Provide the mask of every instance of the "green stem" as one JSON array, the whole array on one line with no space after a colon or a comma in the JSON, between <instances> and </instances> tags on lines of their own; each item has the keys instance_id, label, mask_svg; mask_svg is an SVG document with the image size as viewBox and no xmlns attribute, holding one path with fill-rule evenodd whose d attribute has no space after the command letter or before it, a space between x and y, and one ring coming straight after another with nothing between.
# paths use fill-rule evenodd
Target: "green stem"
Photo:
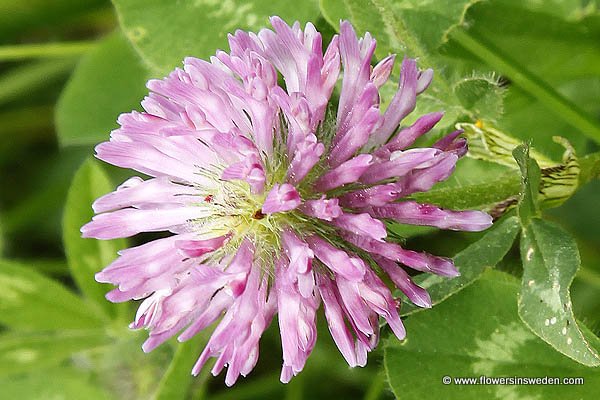
<instances>
[{"instance_id":1,"label":"green stem","mask_svg":"<svg viewBox=\"0 0 600 400\"><path fill-rule=\"evenodd\" d=\"M28 94L32 91L38 88L53 82L56 79L64 75L73 68L77 58L71 58L42 61L18 67L5 72L0 78L0 106L24 94Z\"/></svg>"},{"instance_id":2,"label":"green stem","mask_svg":"<svg viewBox=\"0 0 600 400\"><path fill-rule=\"evenodd\" d=\"M191 386L195 379L190 373L190 369L194 364L201 350L208 341L208 333L205 331L184 343L178 343L173 358L161 380L157 389L152 398L153 400L182 399L188 398L188 394ZM205 372L202 378L204 387L208 382L207 375Z\"/></svg>"},{"instance_id":3,"label":"green stem","mask_svg":"<svg viewBox=\"0 0 600 400\"><path fill-rule=\"evenodd\" d=\"M69 275L69 271L64 259L60 259L40 258L27 258L25 259L15 259L14 261L37 271L45 275L55 277L65 277Z\"/></svg>"},{"instance_id":4,"label":"green stem","mask_svg":"<svg viewBox=\"0 0 600 400\"><path fill-rule=\"evenodd\" d=\"M242 400L256 398L281 398L280 394L283 390L284 386L276 383L279 379L279 372L267 375L263 377L254 378L253 380L246 383L238 383L238 385L215 394L211 395L211 400L227 400L231 399Z\"/></svg>"},{"instance_id":5,"label":"green stem","mask_svg":"<svg viewBox=\"0 0 600 400\"><path fill-rule=\"evenodd\" d=\"M301 374L290 381L287 385L286 383L284 400L301 400L306 397L302 394L304 394L304 383L306 375L305 374Z\"/></svg>"},{"instance_id":6,"label":"green stem","mask_svg":"<svg viewBox=\"0 0 600 400\"><path fill-rule=\"evenodd\" d=\"M411 33L404 23L403 18L398 18L392 9L392 2L385 0L370 0L381 16L382 22L393 35L399 43L403 43L406 48L406 53L413 57L417 57L421 65L429 67L435 67L436 63L430 58L429 53L419 42L417 38ZM434 85L443 92L443 96L449 97L456 97L447 80L439 77L434 80ZM353 22L358 18L352 18Z\"/></svg>"},{"instance_id":7,"label":"green stem","mask_svg":"<svg viewBox=\"0 0 600 400\"><path fill-rule=\"evenodd\" d=\"M41 106L34 106L25 108L13 109L0 113L0 121L3 121L0 125L0 136L8 134L13 136L13 140L16 133L28 136L33 136L41 129L52 127L53 121L53 115L54 111L52 106L48 105ZM0 144L0 150L4 146Z\"/></svg>"},{"instance_id":8,"label":"green stem","mask_svg":"<svg viewBox=\"0 0 600 400\"><path fill-rule=\"evenodd\" d=\"M576 278L590 285L600 289L600 274L592 270L586 268L580 267L577 273Z\"/></svg>"},{"instance_id":9,"label":"green stem","mask_svg":"<svg viewBox=\"0 0 600 400\"><path fill-rule=\"evenodd\" d=\"M364 397L364 400L376 400L380 398L385 388L385 376L382 370L380 373L376 374Z\"/></svg>"},{"instance_id":10,"label":"green stem","mask_svg":"<svg viewBox=\"0 0 600 400\"><path fill-rule=\"evenodd\" d=\"M74 42L52 43L33 44L11 45L0 46L0 61L12 61L33 58L56 58L72 56L81 54L92 48L95 43L94 41L78 41Z\"/></svg>"},{"instance_id":11,"label":"green stem","mask_svg":"<svg viewBox=\"0 0 600 400\"><path fill-rule=\"evenodd\" d=\"M557 113L557 115L595 141L600 142L600 127L595 120L555 90L549 85L492 44L480 37L475 38L462 29L454 29L451 33L451 38L493 68L507 76L513 83L529 93L549 109Z\"/></svg>"}]
</instances>

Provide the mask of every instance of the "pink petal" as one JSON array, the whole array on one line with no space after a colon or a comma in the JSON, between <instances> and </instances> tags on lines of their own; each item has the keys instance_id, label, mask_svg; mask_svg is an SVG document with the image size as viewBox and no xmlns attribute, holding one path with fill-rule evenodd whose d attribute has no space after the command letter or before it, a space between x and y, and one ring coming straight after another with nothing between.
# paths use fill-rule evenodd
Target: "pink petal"
<instances>
[{"instance_id":1,"label":"pink petal","mask_svg":"<svg viewBox=\"0 0 600 400\"><path fill-rule=\"evenodd\" d=\"M408 274L399 266L394 262L388 259L381 257L374 258L378 264L388 275L399 289L416 305L420 307L428 308L432 307L431 299L427 291L414 283Z\"/></svg>"},{"instance_id":2,"label":"pink petal","mask_svg":"<svg viewBox=\"0 0 600 400\"><path fill-rule=\"evenodd\" d=\"M400 130L400 132L389 142L382 148L391 152L404 149L414 143L415 140L424 134L428 132L440 121L443 116L443 112L433 112L419 117L415 123L408 127Z\"/></svg>"},{"instance_id":3,"label":"pink petal","mask_svg":"<svg viewBox=\"0 0 600 400\"><path fill-rule=\"evenodd\" d=\"M435 158L431 165L425 168L414 170L406 176L400 181L401 190L398 192L404 197L416 192L424 192L429 190L437 183L445 180L451 175L454 170L458 157L456 154L450 153L442 153ZM384 205L382 204L371 204L374 205Z\"/></svg>"},{"instance_id":4,"label":"pink petal","mask_svg":"<svg viewBox=\"0 0 600 400\"><path fill-rule=\"evenodd\" d=\"M226 241L232 236L229 235L225 235L218 237L209 239L201 240L179 240L175 242L175 246L189 257L199 257L205 254L213 251L223 246Z\"/></svg>"},{"instance_id":5,"label":"pink petal","mask_svg":"<svg viewBox=\"0 0 600 400\"><path fill-rule=\"evenodd\" d=\"M289 167L287 175L288 182L292 184L297 184L303 180L310 171L319 161L325 149L324 144L317 142L316 136L310 134L305 138L303 142L299 143L297 147Z\"/></svg>"},{"instance_id":6,"label":"pink petal","mask_svg":"<svg viewBox=\"0 0 600 400\"><path fill-rule=\"evenodd\" d=\"M96 281L104 283L111 283L119 287L107 296L110 301L123 301L142 298L155 291L173 289L177 283L176 276L191 267L191 263L185 261L185 256L177 251L175 244L176 240L191 237L187 235L176 235L167 238L155 240L136 247L120 250L118 258L96 275Z\"/></svg>"},{"instance_id":7,"label":"pink petal","mask_svg":"<svg viewBox=\"0 0 600 400\"><path fill-rule=\"evenodd\" d=\"M416 99L418 84L418 72L415 60L406 58L402 61L401 74L398 91L394 96L385 112L383 116L383 120L379 128L373 134L371 141L372 145L380 145L386 142L394 132L398 126L401 120L414 110L416 103Z\"/></svg>"},{"instance_id":8,"label":"pink petal","mask_svg":"<svg viewBox=\"0 0 600 400\"><path fill-rule=\"evenodd\" d=\"M480 231L489 228L492 224L492 219L488 214L478 211L453 211L445 210L429 204L421 204L411 201L405 201L405 202L389 204L383 206L371 207L368 211L374 218L385 218L394 220L405 224L434 226L443 229L467 231Z\"/></svg>"},{"instance_id":9,"label":"pink petal","mask_svg":"<svg viewBox=\"0 0 600 400\"><path fill-rule=\"evenodd\" d=\"M299 208L304 214L327 221L331 221L336 218L342 215L342 209L339 207L337 198L330 199L326 199L324 194L321 199L315 200L308 200L303 203Z\"/></svg>"},{"instance_id":10,"label":"pink petal","mask_svg":"<svg viewBox=\"0 0 600 400\"><path fill-rule=\"evenodd\" d=\"M361 177L360 181L364 183L371 184L390 178L396 178L407 174L413 169L432 161L436 155L440 152L438 149L426 148L418 148L404 151L397 151L391 154L389 161L380 161L371 165Z\"/></svg>"},{"instance_id":11,"label":"pink petal","mask_svg":"<svg viewBox=\"0 0 600 400\"><path fill-rule=\"evenodd\" d=\"M93 208L96 213L104 212L127 207L146 208L161 205L162 208L166 204L176 206L203 201L198 196L198 190L194 187L172 183L165 177L150 179L145 181L138 177L134 177L129 179L119 186L115 192L112 192L99 198L93 203Z\"/></svg>"},{"instance_id":12,"label":"pink petal","mask_svg":"<svg viewBox=\"0 0 600 400\"><path fill-rule=\"evenodd\" d=\"M173 177L175 180L192 183L199 183L209 187L213 184L210 181L200 176L196 172L196 167L181 161L177 158L171 157L152 146L145 143L119 142L112 141L102 143L96 146L96 156L100 159L114 165L124 168L130 168L154 177L163 176ZM204 153L211 152L205 148Z\"/></svg>"},{"instance_id":13,"label":"pink petal","mask_svg":"<svg viewBox=\"0 0 600 400\"><path fill-rule=\"evenodd\" d=\"M371 163L373 156L366 154L361 154L330 170L324 174L315 182L314 187L316 191L325 192L348 183L353 183L357 181L363 173L367 170Z\"/></svg>"},{"instance_id":14,"label":"pink petal","mask_svg":"<svg viewBox=\"0 0 600 400\"><path fill-rule=\"evenodd\" d=\"M367 268L363 261L359 258L351 257L344 251L333 246L317 236L311 236L305 239L313 251L316 257L320 260L335 273L345 277L352 282L362 278Z\"/></svg>"},{"instance_id":15,"label":"pink petal","mask_svg":"<svg viewBox=\"0 0 600 400\"><path fill-rule=\"evenodd\" d=\"M434 75L434 71L430 68L419 72L418 77L417 86L416 90L417 94L421 94L423 92L428 88L432 81Z\"/></svg>"},{"instance_id":16,"label":"pink petal","mask_svg":"<svg viewBox=\"0 0 600 400\"><path fill-rule=\"evenodd\" d=\"M255 193L261 193L264 187L266 178L262 161L254 154L250 154L245 157L243 161L233 164L226 168L221 175L221 179L228 180L244 180L249 184L254 194Z\"/></svg>"},{"instance_id":17,"label":"pink petal","mask_svg":"<svg viewBox=\"0 0 600 400\"><path fill-rule=\"evenodd\" d=\"M344 320L343 310L339 303L336 295L334 291L337 290L331 280L327 277L320 274L318 275L318 284L319 292L323 301L324 310L330 332L337 346L347 363L352 367L358 366L357 356L355 351L354 340Z\"/></svg>"},{"instance_id":18,"label":"pink petal","mask_svg":"<svg viewBox=\"0 0 600 400\"><path fill-rule=\"evenodd\" d=\"M365 46L361 49L358 39L354 30L350 23L346 21L342 21L340 28L339 46L342 63L344 70L342 86L338 108L337 121L338 131L336 136L344 137L349 128L348 119L351 115L351 111L354 107L354 103L360 96L362 90L369 80L370 74L370 62L375 49L375 41L366 41Z\"/></svg>"},{"instance_id":19,"label":"pink petal","mask_svg":"<svg viewBox=\"0 0 600 400\"><path fill-rule=\"evenodd\" d=\"M279 324L283 350L283 367L282 376L284 384L291 379L289 372L295 375L301 371L316 342L316 313L319 303L318 298L313 295L305 297L299 292L297 287L283 275L287 273L285 264L281 262L277 266L275 283L278 293L277 299L278 303Z\"/></svg>"},{"instance_id":20,"label":"pink petal","mask_svg":"<svg viewBox=\"0 0 600 400\"><path fill-rule=\"evenodd\" d=\"M379 98L377 88L371 83L369 83L356 101L351 112L351 116L347 117L345 122L348 126L343 130L339 125L333 141L333 145L328 158L329 166L336 167L353 156L363 145L367 143L372 132L379 124L381 120L379 109Z\"/></svg>"},{"instance_id":21,"label":"pink petal","mask_svg":"<svg viewBox=\"0 0 600 400\"><path fill-rule=\"evenodd\" d=\"M395 55L393 54L383 59L374 67L370 77L370 80L374 83L377 88L380 88L388 79L392 71L394 64L395 59Z\"/></svg>"},{"instance_id":22,"label":"pink petal","mask_svg":"<svg viewBox=\"0 0 600 400\"><path fill-rule=\"evenodd\" d=\"M410 250L406 250L396 243L391 243L376 241L367 237L354 235L342 231L341 236L354 245L368 252L382 256L388 259L402 263L416 270L438 274L444 276L454 277L459 275L459 273L450 259L435 256L425 253L418 253Z\"/></svg>"},{"instance_id":23,"label":"pink petal","mask_svg":"<svg viewBox=\"0 0 600 400\"><path fill-rule=\"evenodd\" d=\"M195 207L182 207L167 209L145 209L143 210L131 208L121 209L116 211L100 214L93 217L92 221L82 227L81 230L83 238L111 239L129 237L142 232L162 231L171 230L183 225L192 220L208 216L206 209L197 206Z\"/></svg>"},{"instance_id":24,"label":"pink petal","mask_svg":"<svg viewBox=\"0 0 600 400\"><path fill-rule=\"evenodd\" d=\"M289 268L295 274L304 274L312 270L312 261L314 257L314 254L307 244L296 236L293 232L287 230L282 233L283 244L285 252L289 260Z\"/></svg>"},{"instance_id":25,"label":"pink petal","mask_svg":"<svg viewBox=\"0 0 600 400\"><path fill-rule=\"evenodd\" d=\"M387 231L383 222L373 218L368 213L356 214L344 213L332 221L332 225L338 227L354 234L369 237L375 240L380 241L384 239L387 235Z\"/></svg>"},{"instance_id":26,"label":"pink petal","mask_svg":"<svg viewBox=\"0 0 600 400\"><path fill-rule=\"evenodd\" d=\"M371 206L377 206L384 205L401 197L403 189L401 183L391 183L382 185L374 186L365 189L361 189L347 193L339 197L340 204L345 207L356 208Z\"/></svg>"},{"instance_id":27,"label":"pink petal","mask_svg":"<svg viewBox=\"0 0 600 400\"><path fill-rule=\"evenodd\" d=\"M301 202L300 196L294 186L286 183L282 184L276 184L268 194L262 207L262 212L266 214L270 214L278 212L284 212L292 210L299 206Z\"/></svg>"},{"instance_id":28,"label":"pink petal","mask_svg":"<svg viewBox=\"0 0 600 400\"><path fill-rule=\"evenodd\" d=\"M467 142L465 138L458 138L459 135L463 133L463 130L457 130L443 137L434 144L433 147L441 149L445 151L451 152L455 153L459 158L465 155L468 149Z\"/></svg>"}]
</instances>

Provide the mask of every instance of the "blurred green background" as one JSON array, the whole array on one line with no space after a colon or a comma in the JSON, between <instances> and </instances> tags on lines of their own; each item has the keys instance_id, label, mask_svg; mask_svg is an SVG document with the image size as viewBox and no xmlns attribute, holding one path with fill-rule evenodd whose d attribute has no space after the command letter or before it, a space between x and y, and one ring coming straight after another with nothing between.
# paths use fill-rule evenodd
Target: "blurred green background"
<instances>
[{"instance_id":1,"label":"blurred green background","mask_svg":"<svg viewBox=\"0 0 600 400\"><path fill-rule=\"evenodd\" d=\"M206 369L197 379L188 374L206 336L180 346L173 341L146 355L140 349L146 333L129 331L127 325L134 315L134 304L115 306L101 299L106 288L93 281L93 274L114 259L115 251L127 245L123 240L99 244L78 238L78 228L92 216L91 202L130 174L91 160L94 144L107 139L119 113L139 107L148 77L161 77L187 55L207 57L218 48L226 48L225 34L239 27L256 29L267 25L267 16L278 14L289 20L313 21L326 37L333 35L337 16L349 17L359 31L382 29L365 23L375 8L367 4L362 15L349 1L299 1L292 5L284 1L142 1L56 0L0 1L0 399L180 399L349 398L378 399L393 398L383 367L383 345L371 354L367 368L349 370L331 340L321 318L319 341L303 373L286 386L279 383L281 357L277 326L274 322L262 341L260 362L249 378L240 380L233 389L225 389L222 377L212 378ZM572 105L596 127L588 130L584 122L570 121L512 80L498 64L451 36L431 46L432 58L445 77L476 75L488 78L490 84L502 86L499 103L476 103L468 115L458 111L445 119L447 131L455 121L489 120L518 139L531 140L535 148L558 162L563 149L550 140L555 134L568 138L580 156L598 151L600 116L600 14L595 1L532 1L491 0L480 2L456 2L461 7L469 7L462 19L460 29L510 57ZM571 288L575 313L597 336L600 332L600 182L597 178L579 189L564 205L546 212L546 217L559 223L577 239L583 264ZM425 231L403 232L409 246L451 256L477 239L477 235ZM451 25L436 13L414 17L421 4L417 0L392 2L410 29L412 23ZM486 180L497 171L483 163L459 168L454 184ZM498 267L519 277L521 265L515 248ZM423 7L452 8L453 1L422 1ZM404 48L390 46L401 55Z\"/></svg>"}]
</instances>

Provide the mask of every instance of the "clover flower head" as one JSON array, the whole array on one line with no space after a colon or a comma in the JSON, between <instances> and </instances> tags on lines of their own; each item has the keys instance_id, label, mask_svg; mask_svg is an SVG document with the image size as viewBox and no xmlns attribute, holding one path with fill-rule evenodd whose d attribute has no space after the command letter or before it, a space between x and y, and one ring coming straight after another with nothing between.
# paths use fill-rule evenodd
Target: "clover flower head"
<instances>
[{"instance_id":1,"label":"clover flower head","mask_svg":"<svg viewBox=\"0 0 600 400\"><path fill-rule=\"evenodd\" d=\"M409 250L387 240L386 220L457 230L476 231L490 227L491 217L479 211L451 211L405 199L410 194L426 191L451 174L459 157L466 153L466 141L455 131L428 148L411 147L417 138L429 131L442 117L442 113L427 114L400 128L401 121L414 110L417 96L431 84L433 70L419 71L415 59L403 59L398 88L385 111L381 110L379 90L391 74L395 60L392 54L371 67L376 42L368 33L359 39L349 22L341 22L339 35L334 36L324 52L321 34L308 22L303 31L297 22L291 27L278 17L272 17L273 30L263 29L257 34L239 31L229 37L230 53L219 51L208 61L190 57L164 79L147 82L151 93L141 102L145 111L120 115L120 127L111 133L110 141L97 145L96 156L110 164L139 171L151 178L133 177L94 203L95 218L82 228L83 236L101 239L129 237L142 232L169 231L172 235L120 251L119 257L96 276L98 281L118 285L106 297L115 302L143 299L131 327L150 330L142 349L148 352L176 334L182 342L215 323L216 327L192 371L196 375L210 358L217 358L211 372L216 375L227 367L225 383L232 386L240 375L246 376L257 363L260 337L277 314L283 352L282 382L287 382L302 370L317 340L316 315L321 302L332 338L350 366L363 366L379 340L381 316L400 340L406 336L398 311L399 303L382 279L383 274L418 307L432 306L427 291L413 283L405 268L451 277L459 275L451 260Z\"/></svg>"}]
</instances>

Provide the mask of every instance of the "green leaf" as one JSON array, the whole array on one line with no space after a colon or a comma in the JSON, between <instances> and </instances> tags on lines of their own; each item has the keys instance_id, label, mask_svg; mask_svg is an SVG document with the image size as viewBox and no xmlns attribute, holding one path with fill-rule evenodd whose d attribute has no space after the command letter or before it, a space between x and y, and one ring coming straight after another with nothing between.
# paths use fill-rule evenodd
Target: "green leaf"
<instances>
[{"instance_id":1,"label":"green leaf","mask_svg":"<svg viewBox=\"0 0 600 400\"><path fill-rule=\"evenodd\" d=\"M579 176L579 181L580 187L587 183L593 180L600 178L600 152L596 152L585 156L579 159L581 170Z\"/></svg>"},{"instance_id":2,"label":"green leaf","mask_svg":"<svg viewBox=\"0 0 600 400\"><path fill-rule=\"evenodd\" d=\"M404 123L411 123L419 115L430 112L444 110L446 116L437 126L438 130L448 128L466 115L473 119L478 118L497 119L502 111L502 92L494 80L488 77L475 75L461 78L446 72L447 62L440 57L437 50L440 44L445 41L445 33L454 26L462 24L465 10L477 1L468 0L441 2L420 2L404 1L394 2L387 0L320 0L323 16L335 29L339 29L339 19L349 19L360 33L368 31L377 39L376 55L381 59L391 53L418 58L421 68L434 68L436 75L430 88L419 97L416 110ZM396 89L395 85L390 84L382 86L383 102Z\"/></svg>"},{"instance_id":3,"label":"green leaf","mask_svg":"<svg viewBox=\"0 0 600 400\"><path fill-rule=\"evenodd\" d=\"M559 93L542 78L528 70L526 66L522 65L482 37L472 35L461 29L454 29L452 33L452 39L484 61L492 68L502 73L518 86L542 103L547 108L555 113L568 123L596 141L600 141L600 126L595 119L571 101Z\"/></svg>"},{"instance_id":4,"label":"green leaf","mask_svg":"<svg viewBox=\"0 0 600 400\"><path fill-rule=\"evenodd\" d=\"M18 376L13 376L0 380L0 387L2 387L2 393L1 395L3 399L21 399L34 400L65 399L108 400L115 398L90 379L90 374L82 372L80 369L70 368L53 368L55 369L40 370L38 373Z\"/></svg>"},{"instance_id":5,"label":"green leaf","mask_svg":"<svg viewBox=\"0 0 600 400\"><path fill-rule=\"evenodd\" d=\"M589 12L580 8L580 4L567 6L568 12L560 13L555 1L494 0L481 2L469 8L466 17L467 24L452 32L451 39L440 51L452 57L453 65L462 64L464 73L481 69L492 68L504 75L509 88L506 100L506 113L502 122L503 127L520 135L525 141L531 138L540 139L535 144L542 148L548 136L558 135L567 137L580 152L585 149L582 137L578 131L586 133L591 137L599 138L600 130L594 117L599 111L597 101L585 101L585 97L598 98L598 65L600 54L596 49L600 36L597 9L592 6Z\"/></svg>"},{"instance_id":6,"label":"green leaf","mask_svg":"<svg viewBox=\"0 0 600 400\"><path fill-rule=\"evenodd\" d=\"M573 128L553 112L549 110L529 95L517 87L510 87L506 92L504 107L505 113L497 122L499 128L504 132L508 132L522 143L530 141L533 148L554 159L559 159L562 150L547 138L554 136L563 136L569 140L580 154L585 154L587 147L588 139Z\"/></svg>"},{"instance_id":7,"label":"green leaf","mask_svg":"<svg viewBox=\"0 0 600 400\"><path fill-rule=\"evenodd\" d=\"M0 258L2 255L4 250L5 244L4 236L2 228L2 222L0 218Z\"/></svg>"},{"instance_id":8,"label":"green leaf","mask_svg":"<svg viewBox=\"0 0 600 400\"><path fill-rule=\"evenodd\" d=\"M482 0L445 0L441 1L437 0L397 0L389 3L393 8L396 14L400 16L403 20L407 30L415 37L421 47L430 52L437 50L442 44L448 40L448 34L453 28L464 25L465 19L465 14L469 8Z\"/></svg>"},{"instance_id":9,"label":"green leaf","mask_svg":"<svg viewBox=\"0 0 600 400\"><path fill-rule=\"evenodd\" d=\"M24 334L20 333L8 333L0 335L0 375L15 374L31 371L37 371L41 368L55 365L79 352L105 345L110 343L110 339L102 330L97 329L93 330L68 330L45 333Z\"/></svg>"},{"instance_id":10,"label":"green leaf","mask_svg":"<svg viewBox=\"0 0 600 400\"><path fill-rule=\"evenodd\" d=\"M520 145L513 150L513 155L520 168L522 177L522 184L521 197L518 208L521 223L525 226L529 223L530 219L539 215L538 197L541 181L541 176L540 169L536 161L529 156L529 145Z\"/></svg>"},{"instance_id":11,"label":"green leaf","mask_svg":"<svg viewBox=\"0 0 600 400\"><path fill-rule=\"evenodd\" d=\"M86 52L93 46L94 42L90 41L74 41L70 42L63 42L36 44L0 45L0 61L4 62L9 61L15 61L40 58L62 58L70 56L76 56Z\"/></svg>"},{"instance_id":12,"label":"green leaf","mask_svg":"<svg viewBox=\"0 0 600 400\"><path fill-rule=\"evenodd\" d=\"M108 302L104 297L106 293L113 286L106 284L101 284L95 281L94 274L114 260L117 255L117 251L127 247L127 241L123 239L111 240L98 240L81 237L80 228L86 223L90 221L94 214L91 205L97 198L113 190L114 186L109 178L97 161L90 157L80 168L75 175L67 196L63 218L63 241L70 270L72 276L85 297L94 302L108 315L114 315L118 307Z\"/></svg>"},{"instance_id":13,"label":"green leaf","mask_svg":"<svg viewBox=\"0 0 600 400\"><path fill-rule=\"evenodd\" d=\"M454 85L453 90L461 105L472 114L478 117L490 119L495 119L502 116L504 99L503 98L503 91L499 88L496 79L475 76L458 80Z\"/></svg>"},{"instance_id":14,"label":"green leaf","mask_svg":"<svg viewBox=\"0 0 600 400\"><path fill-rule=\"evenodd\" d=\"M386 343L384 363L389 383L395 395L405 400L426 398L441 399L547 399L588 398L600 389L600 374L598 370L585 367L555 351L531 332L518 317L516 299L519 285L514 277L497 271L487 271L482 278L448 300L429 311L413 315L406 319L407 339L401 343L392 337ZM442 377L474 377L477 381L482 374L488 377L584 377L585 385L470 385L442 384ZM600 340L588 332L595 346L600 346Z\"/></svg>"},{"instance_id":15,"label":"green leaf","mask_svg":"<svg viewBox=\"0 0 600 400\"><path fill-rule=\"evenodd\" d=\"M196 379L203 379L207 383L206 376L197 378L191 376L190 371L201 353L201 349L206 343L208 339L208 333L204 331L188 341L183 343L177 343L177 349L169 366L161 380L158 388L153 397L153 400L169 400L186 399L192 382Z\"/></svg>"},{"instance_id":16,"label":"green leaf","mask_svg":"<svg viewBox=\"0 0 600 400\"><path fill-rule=\"evenodd\" d=\"M36 61L12 68L0 75L0 105L4 106L5 104L19 98L29 96L34 93L39 89L46 87L64 77L68 76L68 72L72 69L76 62L77 58L71 57L63 59Z\"/></svg>"},{"instance_id":17,"label":"green leaf","mask_svg":"<svg viewBox=\"0 0 600 400\"><path fill-rule=\"evenodd\" d=\"M4 324L15 329L30 330L80 329L101 327L106 322L78 297L58 283L24 266L5 260L0 260L0 311L0 323Z\"/></svg>"},{"instance_id":18,"label":"green leaf","mask_svg":"<svg viewBox=\"0 0 600 400\"><path fill-rule=\"evenodd\" d=\"M356 30L360 33L370 32L377 41L376 56L381 59L396 51L407 51L407 46L403 40L392 33L387 31L384 19L381 11L373 0L362 1L358 0L320 0L319 5L323 16L328 23L338 32L340 20L349 20L353 25Z\"/></svg>"},{"instance_id":19,"label":"green leaf","mask_svg":"<svg viewBox=\"0 0 600 400\"><path fill-rule=\"evenodd\" d=\"M529 70L554 85L568 81L594 75L600 60L600 52L596 51L597 42L600 37L600 25L589 16L567 21L566 14L551 15L558 8L548 0L537 2L538 10L533 10L522 0L494 0L480 2L469 9L466 18L468 22L465 27L472 36L484 38L504 53L508 54L522 65L526 65ZM459 52L456 48L449 46L446 50L455 56L474 60L476 55ZM500 14L504 18L497 18Z\"/></svg>"},{"instance_id":20,"label":"green leaf","mask_svg":"<svg viewBox=\"0 0 600 400\"><path fill-rule=\"evenodd\" d=\"M521 244L521 256L524 269L519 300L519 314L524 322L537 335L557 350L576 361L589 366L600 366L600 358L595 350L587 343L578 327L573 313L569 290L571 284L580 265L579 253L574 239L560 227L553 223L535 218L523 229Z\"/></svg>"},{"instance_id":21,"label":"green leaf","mask_svg":"<svg viewBox=\"0 0 600 400\"><path fill-rule=\"evenodd\" d=\"M29 0L25 2L10 0L0 0L0 36L4 39L17 34L20 38L27 29L44 27L47 30L49 25L63 25L67 21L77 20L77 17L81 18L82 14L93 12L106 5L106 0L54 0L50 1L46 0Z\"/></svg>"},{"instance_id":22,"label":"green leaf","mask_svg":"<svg viewBox=\"0 0 600 400\"><path fill-rule=\"evenodd\" d=\"M359 31L363 32L367 31L371 32L378 42L377 54L381 58L385 57L391 50L402 50L412 57L422 57L434 53L437 49L446 39L446 32L456 25L462 24L466 10L479 0L437 1L402 0L398 1L382 0L321 0L320 4L322 12L325 18L332 26L337 28L340 19L349 19Z\"/></svg>"},{"instance_id":23,"label":"green leaf","mask_svg":"<svg viewBox=\"0 0 600 400\"><path fill-rule=\"evenodd\" d=\"M0 141L0 158L3 160L8 160L16 155L19 150L22 150L31 143L39 140L47 135L53 124L53 107L49 105L43 105L29 106L11 108L7 111L0 112L0 118L3 122L0 126L0 137L6 137L10 134L11 140Z\"/></svg>"},{"instance_id":24,"label":"green leaf","mask_svg":"<svg viewBox=\"0 0 600 400\"><path fill-rule=\"evenodd\" d=\"M6 210L3 215L3 227L8 238L17 233L21 233L33 230L37 233L42 234L47 233L53 237L60 237L60 222L65 198L74 172L90 152L81 148L68 148L58 154L54 154L48 159L37 158L35 162L28 166L31 170L22 175L21 179L25 178L28 182L23 182L23 187L18 191L12 191L19 194L19 201L11 208Z\"/></svg>"},{"instance_id":25,"label":"green leaf","mask_svg":"<svg viewBox=\"0 0 600 400\"><path fill-rule=\"evenodd\" d=\"M533 11L538 11L547 14L555 15L561 18L565 18L571 21L578 21L586 17L597 14L599 13L598 6L600 4L597 0L593 0L588 2L582 2L579 0L546 0L542 2L535 0L519 0L519 4L525 9ZM503 0L511 4L517 0Z\"/></svg>"},{"instance_id":26,"label":"green leaf","mask_svg":"<svg viewBox=\"0 0 600 400\"><path fill-rule=\"evenodd\" d=\"M107 139L109 132L117 127L116 120L119 114L140 108L140 103L147 91L145 84L150 75L138 56L121 33L117 32L101 40L80 62L62 93L56 109L56 124L60 144L64 146L77 145L91 145Z\"/></svg>"},{"instance_id":27,"label":"green leaf","mask_svg":"<svg viewBox=\"0 0 600 400\"><path fill-rule=\"evenodd\" d=\"M29 257L23 258L10 259L28 268L31 268L45 276L57 279L65 278L69 275L69 271L67 263L63 258L50 258Z\"/></svg>"},{"instance_id":28,"label":"green leaf","mask_svg":"<svg viewBox=\"0 0 600 400\"><path fill-rule=\"evenodd\" d=\"M415 277L414 281L428 291L434 305L440 303L463 289L472 283L489 267L494 267L510 250L520 228L518 218L514 216L509 216L495 223L493 227L489 229L483 237L456 255L453 259L461 275L455 278L451 278L428 274L422 274ZM424 309L413 306L410 302L403 305L402 314L407 315Z\"/></svg>"},{"instance_id":29,"label":"green leaf","mask_svg":"<svg viewBox=\"0 0 600 400\"><path fill-rule=\"evenodd\" d=\"M147 63L158 73L163 74L180 65L184 57L191 56L205 59L214 54L217 49L225 49L227 45L226 34L237 29L256 31L268 25L268 16L278 15L290 23L296 20L303 22L314 21L318 15L316 0L303 1L301 5L292 5L287 2L274 2L270 0L255 0L250 2L241 0L227 0L222 2L213 0L188 0L176 2L157 0L114 0L122 29Z\"/></svg>"}]
</instances>

